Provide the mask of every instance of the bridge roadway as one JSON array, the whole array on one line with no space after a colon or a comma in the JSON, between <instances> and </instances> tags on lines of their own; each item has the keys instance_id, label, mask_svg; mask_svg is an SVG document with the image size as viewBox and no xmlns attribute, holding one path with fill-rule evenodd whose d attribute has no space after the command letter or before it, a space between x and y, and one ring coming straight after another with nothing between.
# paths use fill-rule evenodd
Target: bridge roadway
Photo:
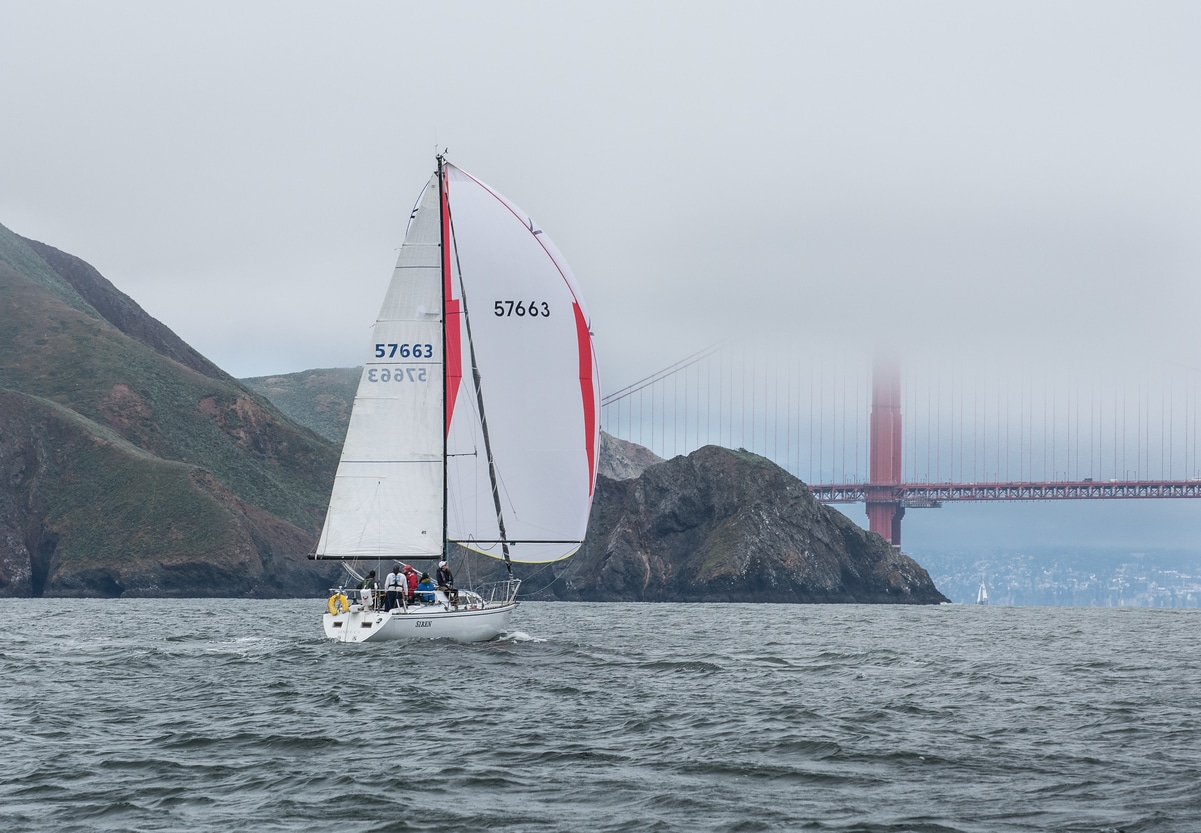
<instances>
[{"instance_id":1,"label":"bridge roadway","mask_svg":"<svg viewBox=\"0 0 1201 833\"><path fill-rule=\"evenodd\" d=\"M1154 498L1201 498L1201 480L1167 481L1084 480L1077 481L986 483L919 483L888 485L863 483L809 486L818 501L825 503L878 502L887 501L913 508L935 506L944 501L1051 500Z\"/></svg>"}]
</instances>

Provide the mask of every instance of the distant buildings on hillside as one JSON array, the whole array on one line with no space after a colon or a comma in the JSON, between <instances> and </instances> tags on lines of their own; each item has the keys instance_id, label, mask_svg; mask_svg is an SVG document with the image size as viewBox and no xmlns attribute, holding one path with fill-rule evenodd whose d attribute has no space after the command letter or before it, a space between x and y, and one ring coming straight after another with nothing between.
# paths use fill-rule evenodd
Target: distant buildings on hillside
<instances>
[{"instance_id":1,"label":"distant buildings on hillside","mask_svg":"<svg viewBox=\"0 0 1201 833\"><path fill-rule=\"evenodd\" d=\"M1118 556L1107 553L1098 554L1042 555L1019 554L987 556L954 553L918 555L917 560L927 569L939 590L955 603L975 604L982 576L988 592L988 604L995 605L1118 606L1176 608L1201 608L1201 558L1183 558L1177 554L1131 553Z\"/></svg>"}]
</instances>

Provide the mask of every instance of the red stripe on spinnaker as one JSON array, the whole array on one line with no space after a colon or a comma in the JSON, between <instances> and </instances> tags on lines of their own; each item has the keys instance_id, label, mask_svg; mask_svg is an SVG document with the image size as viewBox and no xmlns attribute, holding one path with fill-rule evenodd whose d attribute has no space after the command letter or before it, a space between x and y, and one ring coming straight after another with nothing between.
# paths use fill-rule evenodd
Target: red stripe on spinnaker
<instances>
[{"instance_id":1,"label":"red stripe on spinnaker","mask_svg":"<svg viewBox=\"0 0 1201 833\"><path fill-rule=\"evenodd\" d=\"M597 450L596 445L596 389L593 375L594 359L593 361L591 336L580 305L573 301L579 356L579 373L584 419L585 441L589 470L589 496L593 493L596 477Z\"/></svg>"},{"instance_id":2,"label":"red stripe on spinnaker","mask_svg":"<svg viewBox=\"0 0 1201 833\"><path fill-rule=\"evenodd\" d=\"M444 170L442 175L441 202L441 231L442 269L444 282L445 358L445 388L446 392L445 431L448 436L458 391L462 380L462 365L460 301L452 296L452 281L448 179Z\"/></svg>"}]
</instances>

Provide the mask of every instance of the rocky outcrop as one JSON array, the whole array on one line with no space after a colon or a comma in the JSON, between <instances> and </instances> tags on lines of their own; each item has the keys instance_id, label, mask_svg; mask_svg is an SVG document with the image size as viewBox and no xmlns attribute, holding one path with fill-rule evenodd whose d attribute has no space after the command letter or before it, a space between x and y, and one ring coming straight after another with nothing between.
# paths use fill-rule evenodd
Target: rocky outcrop
<instances>
[{"instance_id":1,"label":"rocky outcrop","mask_svg":"<svg viewBox=\"0 0 1201 833\"><path fill-rule=\"evenodd\" d=\"M586 543L572 560L536 570L522 569L529 577L523 593L529 598L593 601L667 601L930 604L946 601L923 568L876 535L863 530L844 515L817 502L805 484L766 459L750 453L708 446L691 454L647 467L639 477L622 481L600 478Z\"/></svg>"},{"instance_id":2,"label":"rocky outcrop","mask_svg":"<svg viewBox=\"0 0 1201 833\"><path fill-rule=\"evenodd\" d=\"M648 449L638 444L622 440L602 431L600 435L600 452L599 475L612 480L625 480L637 478L650 466L663 462L663 458L656 455Z\"/></svg>"}]
</instances>

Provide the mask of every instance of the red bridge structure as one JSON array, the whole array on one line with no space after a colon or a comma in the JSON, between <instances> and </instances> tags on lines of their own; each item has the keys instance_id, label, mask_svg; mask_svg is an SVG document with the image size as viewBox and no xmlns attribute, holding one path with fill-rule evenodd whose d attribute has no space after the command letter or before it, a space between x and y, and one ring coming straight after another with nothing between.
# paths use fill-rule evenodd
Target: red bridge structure
<instances>
[{"instance_id":1,"label":"red bridge structure","mask_svg":"<svg viewBox=\"0 0 1201 833\"><path fill-rule=\"evenodd\" d=\"M1196 440L1200 385L1190 369L1089 371L1071 370L1030 372L1011 366L943 368L928 362L905 375L911 380L903 389L899 360L841 355L818 360L811 350L721 345L701 351L604 398L603 429L668 457L709 443L758 452L803 479L822 503L865 503L869 528L899 548L902 520L907 509L939 507L946 502L1201 498L1201 461Z\"/></svg>"},{"instance_id":2,"label":"red bridge structure","mask_svg":"<svg viewBox=\"0 0 1201 833\"><path fill-rule=\"evenodd\" d=\"M896 547L901 545L901 521L907 508L939 508L944 501L992 501L1157 498L1201 498L1201 480L1121 480L1114 478L1099 483L1091 477L1076 481L957 483L902 483L901 387L899 370L895 362L881 361L876 364L873 380L870 432L870 480L866 483L814 485L809 486L819 501L827 503L866 502L870 531L878 533Z\"/></svg>"}]
</instances>

